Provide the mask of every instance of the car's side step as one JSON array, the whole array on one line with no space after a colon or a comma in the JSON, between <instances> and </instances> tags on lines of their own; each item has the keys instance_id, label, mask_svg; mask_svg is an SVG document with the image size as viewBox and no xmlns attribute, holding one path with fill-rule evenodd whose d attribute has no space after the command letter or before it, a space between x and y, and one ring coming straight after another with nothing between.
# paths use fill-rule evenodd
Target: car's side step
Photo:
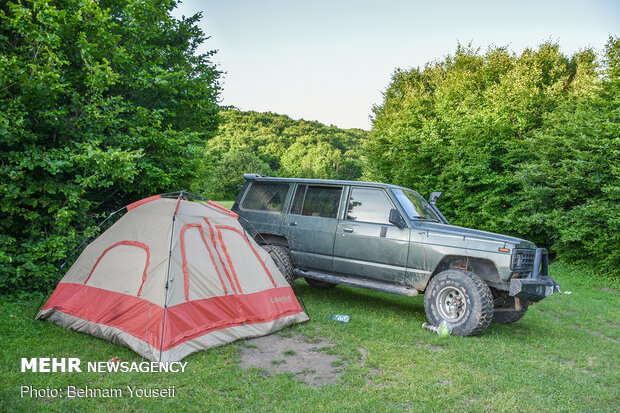
<instances>
[{"instance_id":1,"label":"car's side step","mask_svg":"<svg viewBox=\"0 0 620 413\"><path fill-rule=\"evenodd\" d=\"M384 283L376 281L346 278L341 276L314 271L306 271L298 269L294 269L293 274L298 277L308 278L312 279L341 285L345 285L377 291L413 297L418 295L418 290L411 288Z\"/></svg>"}]
</instances>

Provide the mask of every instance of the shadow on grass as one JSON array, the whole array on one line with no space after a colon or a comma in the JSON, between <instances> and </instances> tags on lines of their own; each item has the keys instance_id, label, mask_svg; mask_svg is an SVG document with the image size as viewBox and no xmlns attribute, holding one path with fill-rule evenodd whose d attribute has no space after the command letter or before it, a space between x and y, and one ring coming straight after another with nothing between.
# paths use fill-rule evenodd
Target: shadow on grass
<instances>
[{"instance_id":1,"label":"shadow on grass","mask_svg":"<svg viewBox=\"0 0 620 413\"><path fill-rule=\"evenodd\" d=\"M309 286L303 281L297 281L296 293L304 302L308 308L308 312L312 313L314 303L320 304L320 306L332 304L334 308L348 308L352 311L371 311L378 310L381 312L404 317L410 317L412 313L418 313L425 318L424 307L424 296L420 295L416 297L408 297L391 294L372 291L353 287L339 286L327 289L320 289Z\"/></svg>"}]
</instances>

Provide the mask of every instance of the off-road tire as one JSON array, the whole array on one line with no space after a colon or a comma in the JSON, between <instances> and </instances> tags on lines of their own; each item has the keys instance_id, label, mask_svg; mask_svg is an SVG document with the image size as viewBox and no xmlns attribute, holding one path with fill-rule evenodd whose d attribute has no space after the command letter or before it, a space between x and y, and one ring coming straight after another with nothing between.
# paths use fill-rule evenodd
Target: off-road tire
<instances>
[{"instance_id":1,"label":"off-road tire","mask_svg":"<svg viewBox=\"0 0 620 413\"><path fill-rule=\"evenodd\" d=\"M263 245L262 248L266 250L274 261L287 282L292 286L295 278L293 274L294 265L290 254L288 250L284 247L273 245Z\"/></svg>"},{"instance_id":2,"label":"off-road tire","mask_svg":"<svg viewBox=\"0 0 620 413\"><path fill-rule=\"evenodd\" d=\"M521 310L514 310L515 306L515 299L506 292L502 291L501 292L494 290L493 294L495 298L493 321L502 324L511 324L520 320L525 314L528 308L529 302L521 300Z\"/></svg>"},{"instance_id":3,"label":"off-road tire","mask_svg":"<svg viewBox=\"0 0 620 413\"><path fill-rule=\"evenodd\" d=\"M470 336L482 334L487 329L493 318L493 298L490 288L479 276L473 273L459 270L446 270L433 277L425 292L424 306L427 317L431 324L438 325L443 319L450 325L451 334L461 336ZM460 311L450 313L447 301L456 300L461 304Z\"/></svg>"},{"instance_id":4,"label":"off-road tire","mask_svg":"<svg viewBox=\"0 0 620 413\"><path fill-rule=\"evenodd\" d=\"M331 288L335 286L336 284L323 281L316 280L309 278L305 278L306 282L311 286L316 288L325 289Z\"/></svg>"}]
</instances>

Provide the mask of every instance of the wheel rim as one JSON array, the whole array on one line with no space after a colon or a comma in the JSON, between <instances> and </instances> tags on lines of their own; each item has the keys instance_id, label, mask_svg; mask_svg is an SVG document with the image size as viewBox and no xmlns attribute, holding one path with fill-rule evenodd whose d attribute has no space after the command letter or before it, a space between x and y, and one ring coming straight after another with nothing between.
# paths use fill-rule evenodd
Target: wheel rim
<instances>
[{"instance_id":1,"label":"wheel rim","mask_svg":"<svg viewBox=\"0 0 620 413\"><path fill-rule=\"evenodd\" d=\"M465 297L463 293L460 289L453 287L444 287L437 296L436 302L436 306L439 312L440 317L448 322L455 323L465 316L467 305Z\"/></svg>"}]
</instances>

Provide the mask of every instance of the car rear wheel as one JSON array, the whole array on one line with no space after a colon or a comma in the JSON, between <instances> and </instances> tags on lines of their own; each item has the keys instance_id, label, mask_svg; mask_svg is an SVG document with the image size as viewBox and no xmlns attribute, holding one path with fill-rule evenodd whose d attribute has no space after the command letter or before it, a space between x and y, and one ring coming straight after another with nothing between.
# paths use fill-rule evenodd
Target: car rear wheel
<instances>
[{"instance_id":1,"label":"car rear wheel","mask_svg":"<svg viewBox=\"0 0 620 413\"><path fill-rule=\"evenodd\" d=\"M434 325L438 325L444 319L450 326L451 334L462 336L469 336L482 334L487 328L493 318L493 296L488 286L480 277L473 273L457 270L447 270L438 274L431 280L425 293L425 310L428 320Z\"/></svg>"},{"instance_id":2,"label":"car rear wheel","mask_svg":"<svg viewBox=\"0 0 620 413\"><path fill-rule=\"evenodd\" d=\"M292 259L288 250L284 247L273 245L263 245L262 248L266 250L274 261L287 282L291 285L293 285L295 277L294 278L293 271L294 267Z\"/></svg>"},{"instance_id":3,"label":"car rear wheel","mask_svg":"<svg viewBox=\"0 0 620 413\"><path fill-rule=\"evenodd\" d=\"M317 288L325 289L334 287L336 284L323 281L316 280L309 278L305 278L306 282L311 286Z\"/></svg>"}]
</instances>

